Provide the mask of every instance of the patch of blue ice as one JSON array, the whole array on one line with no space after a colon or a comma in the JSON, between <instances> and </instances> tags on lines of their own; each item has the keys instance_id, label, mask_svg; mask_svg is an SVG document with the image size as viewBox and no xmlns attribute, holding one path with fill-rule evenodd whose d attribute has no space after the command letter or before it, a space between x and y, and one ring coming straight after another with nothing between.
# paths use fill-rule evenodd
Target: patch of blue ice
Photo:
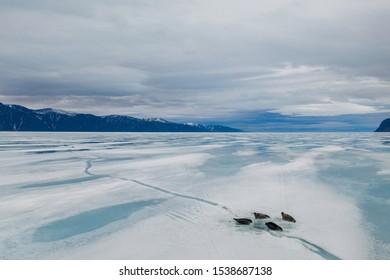
<instances>
[{"instance_id":1,"label":"patch of blue ice","mask_svg":"<svg viewBox=\"0 0 390 280\"><path fill-rule=\"evenodd\" d=\"M77 215L54 221L39 228L33 233L33 242L48 242L62 240L77 235L92 231L103 227L114 222L125 219L135 212L143 209L143 208L161 203L165 199L155 199L151 200L140 201L99 208L83 212Z\"/></svg>"}]
</instances>

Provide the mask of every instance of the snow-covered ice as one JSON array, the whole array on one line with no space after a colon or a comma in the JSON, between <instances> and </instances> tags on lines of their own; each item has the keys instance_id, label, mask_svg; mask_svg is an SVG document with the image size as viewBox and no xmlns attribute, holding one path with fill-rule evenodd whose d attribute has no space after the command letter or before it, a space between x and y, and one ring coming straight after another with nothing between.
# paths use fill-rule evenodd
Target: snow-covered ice
<instances>
[{"instance_id":1,"label":"snow-covered ice","mask_svg":"<svg viewBox=\"0 0 390 280\"><path fill-rule=\"evenodd\" d=\"M388 218L390 207L390 135L379 133L334 134L294 133L236 133L232 134L182 133L33 133L1 132L0 140L0 259L390 259L390 222ZM282 226L283 232L270 231L265 225L266 220L255 220L252 212L262 212L271 216L270 220ZM235 217L251 218L254 222L250 225L241 225L233 221ZM296 223L282 221L281 211L294 215Z\"/></svg>"}]
</instances>

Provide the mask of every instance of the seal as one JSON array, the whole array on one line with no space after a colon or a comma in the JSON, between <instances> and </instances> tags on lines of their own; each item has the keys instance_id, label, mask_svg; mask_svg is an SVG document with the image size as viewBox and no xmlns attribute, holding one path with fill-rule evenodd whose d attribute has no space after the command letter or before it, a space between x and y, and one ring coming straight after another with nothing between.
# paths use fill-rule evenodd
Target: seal
<instances>
[{"instance_id":1,"label":"seal","mask_svg":"<svg viewBox=\"0 0 390 280\"><path fill-rule=\"evenodd\" d=\"M250 225L248 224L252 223L252 220L247 218L233 218L234 220L240 224Z\"/></svg>"},{"instance_id":2,"label":"seal","mask_svg":"<svg viewBox=\"0 0 390 280\"><path fill-rule=\"evenodd\" d=\"M295 223L296 221L292 216L283 212L281 212L282 218L282 219L286 221L293 222Z\"/></svg>"},{"instance_id":3,"label":"seal","mask_svg":"<svg viewBox=\"0 0 390 280\"><path fill-rule=\"evenodd\" d=\"M262 213L254 212L254 215L256 219L263 219L270 218L270 216Z\"/></svg>"},{"instance_id":4,"label":"seal","mask_svg":"<svg viewBox=\"0 0 390 280\"><path fill-rule=\"evenodd\" d=\"M264 224L269 228L269 229L277 231L283 231L283 229L278 225L272 222L268 222Z\"/></svg>"}]
</instances>

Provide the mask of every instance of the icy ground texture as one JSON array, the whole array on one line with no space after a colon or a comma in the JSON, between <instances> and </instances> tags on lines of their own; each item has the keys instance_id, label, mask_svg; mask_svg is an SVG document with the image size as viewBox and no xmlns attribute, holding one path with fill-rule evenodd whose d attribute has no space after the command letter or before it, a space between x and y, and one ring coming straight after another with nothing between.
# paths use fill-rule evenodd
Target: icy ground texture
<instances>
[{"instance_id":1,"label":"icy ground texture","mask_svg":"<svg viewBox=\"0 0 390 280\"><path fill-rule=\"evenodd\" d=\"M385 134L212 134L62 133L0 133L0 259L390 259L390 227L388 215L390 211L390 138ZM271 220L283 227L283 232L270 232L261 220L248 226L239 225L233 220L234 216L253 218L254 211L270 214ZM298 221L294 224L281 220L281 211L291 214Z\"/></svg>"}]
</instances>

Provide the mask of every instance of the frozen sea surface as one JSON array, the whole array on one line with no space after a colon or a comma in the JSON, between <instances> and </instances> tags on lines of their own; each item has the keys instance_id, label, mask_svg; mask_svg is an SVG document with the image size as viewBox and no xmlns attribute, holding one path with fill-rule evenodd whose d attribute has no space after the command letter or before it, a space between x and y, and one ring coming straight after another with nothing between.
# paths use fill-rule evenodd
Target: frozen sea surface
<instances>
[{"instance_id":1,"label":"frozen sea surface","mask_svg":"<svg viewBox=\"0 0 390 280\"><path fill-rule=\"evenodd\" d=\"M390 135L378 133L331 134L236 133L232 134L152 133L15 133L1 132L0 138L0 259L390 259ZM239 217L253 218L253 212L262 212L271 216L270 220L280 225L284 232L274 232L267 229L261 219L248 226L237 224L232 218ZM281 220L281 211L292 214L298 222L292 223Z\"/></svg>"}]
</instances>

